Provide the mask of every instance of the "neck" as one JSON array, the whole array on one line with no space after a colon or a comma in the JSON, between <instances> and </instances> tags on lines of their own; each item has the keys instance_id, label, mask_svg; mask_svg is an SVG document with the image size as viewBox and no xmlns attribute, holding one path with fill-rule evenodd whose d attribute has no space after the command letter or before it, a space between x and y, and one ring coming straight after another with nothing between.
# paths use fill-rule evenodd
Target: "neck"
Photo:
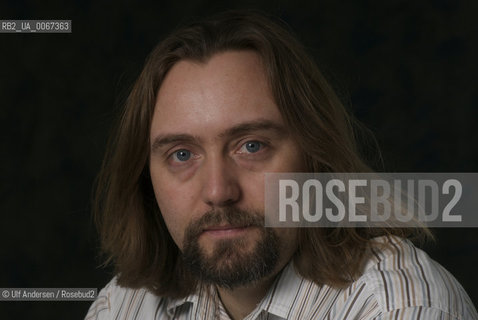
<instances>
[{"instance_id":1,"label":"neck","mask_svg":"<svg viewBox=\"0 0 478 320\"><path fill-rule=\"evenodd\" d=\"M252 285L245 286L233 289L233 290L217 287L220 298L231 319L235 320L244 318L253 311L264 297L274 281L275 277L270 277Z\"/></svg>"},{"instance_id":2,"label":"neck","mask_svg":"<svg viewBox=\"0 0 478 320\"><path fill-rule=\"evenodd\" d=\"M281 273L285 266L287 265L288 261L285 261L277 266L270 275L256 282L247 285L232 289L226 289L221 287L217 287L217 290L222 303L230 317L234 320L242 319L249 315L257 306L266 295L269 290L276 279Z\"/></svg>"}]
</instances>

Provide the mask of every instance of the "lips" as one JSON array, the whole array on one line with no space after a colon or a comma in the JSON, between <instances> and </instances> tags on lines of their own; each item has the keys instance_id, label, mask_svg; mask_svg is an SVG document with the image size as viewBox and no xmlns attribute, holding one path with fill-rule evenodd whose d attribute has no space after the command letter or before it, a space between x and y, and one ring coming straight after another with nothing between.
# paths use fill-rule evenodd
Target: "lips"
<instances>
[{"instance_id":1,"label":"lips","mask_svg":"<svg viewBox=\"0 0 478 320\"><path fill-rule=\"evenodd\" d=\"M239 226L225 225L223 226L216 226L208 227L204 229L203 228L203 232L208 231L221 231L237 229L242 229L247 227L249 226Z\"/></svg>"},{"instance_id":2,"label":"lips","mask_svg":"<svg viewBox=\"0 0 478 320\"><path fill-rule=\"evenodd\" d=\"M223 225L221 226L213 226L203 229L202 234L203 235L212 236L210 237L217 238L232 237L239 236L243 234L250 229L251 226L239 226L227 225Z\"/></svg>"}]
</instances>

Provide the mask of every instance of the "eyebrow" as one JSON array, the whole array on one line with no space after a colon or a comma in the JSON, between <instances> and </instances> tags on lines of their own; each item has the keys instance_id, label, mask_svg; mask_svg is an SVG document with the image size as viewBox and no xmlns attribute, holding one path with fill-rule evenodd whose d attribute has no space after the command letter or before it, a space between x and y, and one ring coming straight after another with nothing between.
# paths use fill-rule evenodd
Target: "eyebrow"
<instances>
[{"instance_id":1,"label":"eyebrow","mask_svg":"<svg viewBox=\"0 0 478 320\"><path fill-rule=\"evenodd\" d=\"M287 132L284 126L281 125L269 120L257 120L255 121L247 122L239 124L226 130L217 136L221 138L226 137L234 137L245 134L251 132L265 130L274 131L274 133L281 136L286 135ZM151 146L151 151L154 152L160 148L166 145L179 142L184 143L194 143L202 140L197 136L186 134L167 134L165 135L160 135L155 138Z\"/></svg>"}]
</instances>

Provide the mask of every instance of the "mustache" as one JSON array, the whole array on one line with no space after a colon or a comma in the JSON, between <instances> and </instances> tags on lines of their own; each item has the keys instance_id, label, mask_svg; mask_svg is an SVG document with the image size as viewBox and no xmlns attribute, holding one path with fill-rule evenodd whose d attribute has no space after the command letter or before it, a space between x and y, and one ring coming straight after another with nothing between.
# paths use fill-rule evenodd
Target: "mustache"
<instances>
[{"instance_id":1,"label":"mustache","mask_svg":"<svg viewBox=\"0 0 478 320\"><path fill-rule=\"evenodd\" d=\"M264 228L264 215L259 211L254 211L244 210L232 207L221 209L217 209L206 212L202 217L190 223L186 230L186 238L191 240L197 238L204 230L214 226L222 225L226 224L232 227L257 227Z\"/></svg>"}]
</instances>

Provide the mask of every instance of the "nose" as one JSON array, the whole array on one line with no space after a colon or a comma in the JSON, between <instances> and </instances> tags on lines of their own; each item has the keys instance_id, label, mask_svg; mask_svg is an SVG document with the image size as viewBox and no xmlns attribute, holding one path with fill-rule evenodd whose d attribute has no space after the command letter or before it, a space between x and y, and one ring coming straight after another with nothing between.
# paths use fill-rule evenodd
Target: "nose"
<instances>
[{"instance_id":1,"label":"nose","mask_svg":"<svg viewBox=\"0 0 478 320\"><path fill-rule=\"evenodd\" d=\"M218 156L207 160L203 165L202 180L202 197L204 202L211 207L220 207L229 206L239 201L241 194L241 190L238 178L238 173L232 161L227 161L231 159L220 156Z\"/></svg>"}]
</instances>

